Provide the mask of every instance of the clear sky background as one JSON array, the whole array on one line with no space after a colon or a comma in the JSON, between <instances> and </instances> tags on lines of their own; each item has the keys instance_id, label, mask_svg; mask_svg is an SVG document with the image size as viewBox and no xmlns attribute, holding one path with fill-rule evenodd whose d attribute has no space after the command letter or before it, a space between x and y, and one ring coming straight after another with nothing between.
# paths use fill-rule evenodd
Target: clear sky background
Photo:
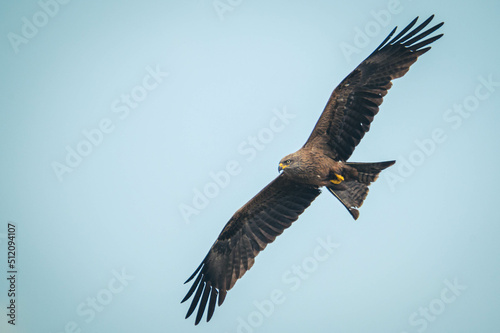
<instances>
[{"instance_id":1,"label":"clear sky background","mask_svg":"<svg viewBox=\"0 0 500 333\"><path fill-rule=\"evenodd\" d=\"M96 2L42 0L2 3L0 7L0 274L0 332L70 332L499 332L500 287L498 194L500 77L498 32L499 1L478 2L386 0L343 2L212 0L184 1ZM184 319L189 304L179 304L190 286L182 284L197 267L231 215L277 175L278 160L304 144L334 87L385 38L394 26L405 27L416 15L425 18L435 13L435 24L445 20L444 35L390 90L370 130L352 156L353 161L398 160L373 186L356 222L333 196L324 192L289 229L257 257L254 267L236 284L210 322L194 327L194 318ZM16 326L8 325L8 222L16 227Z\"/></svg>"}]
</instances>

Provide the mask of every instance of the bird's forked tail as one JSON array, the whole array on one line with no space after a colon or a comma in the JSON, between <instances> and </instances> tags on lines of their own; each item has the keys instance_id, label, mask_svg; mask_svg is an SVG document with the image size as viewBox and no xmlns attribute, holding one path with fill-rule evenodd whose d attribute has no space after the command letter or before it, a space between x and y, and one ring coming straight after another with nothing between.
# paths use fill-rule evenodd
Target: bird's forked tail
<instances>
[{"instance_id":1,"label":"bird's forked tail","mask_svg":"<svg viewBox=\"0 0 500 333\"><path fill-rule=\"evenodd\" d=\"M369 191L369 185L377 179L381 171L395 163L395 161L384 161L386 162L368 163L346 163L346 165L357 170L357 179L349 179L338 185L332 185L327 187L330 192L346 207L355 220L359 217L359 212L356 208L360 208Z\"/></svg>"}]
</instances>

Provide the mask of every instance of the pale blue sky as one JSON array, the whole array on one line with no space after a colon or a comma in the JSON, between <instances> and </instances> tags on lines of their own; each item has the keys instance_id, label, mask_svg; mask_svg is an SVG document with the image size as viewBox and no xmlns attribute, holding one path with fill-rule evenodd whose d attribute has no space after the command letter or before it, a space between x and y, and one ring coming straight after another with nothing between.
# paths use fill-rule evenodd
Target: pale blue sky
<instances>
[{"instance_id":1,"label":"pale blue sky","mask_svg":"<svg viewBox=\"0 0 500 333\"><path fill-rule=\"evenodd\" d=\"M496 212L499 156L497 128L500 119L499 2L461 3L454 1L359 1L355 4L326 1L198 1L88 2L42 0L0 5L0 76L0 277L0 331L5 332L292 332L498 332L500 325L499 219ZM182 284L197 267L231 215L277 175L278 160L304 144L334 87L385 38L394 26L405 27L416 15L425 18L435 13L435 23L445 21L444 36L391 88L370 130L352 156L352 161L398 161L374 184L356 222L332 195L324 192L294 225L257 257L254 267L236 284L210 322L194 327L194 319L184 320L188 304L178 304L190 287ZM7 224L12 221L17 227L17 326L7 325Z\"/></svg>"}]
</instances>

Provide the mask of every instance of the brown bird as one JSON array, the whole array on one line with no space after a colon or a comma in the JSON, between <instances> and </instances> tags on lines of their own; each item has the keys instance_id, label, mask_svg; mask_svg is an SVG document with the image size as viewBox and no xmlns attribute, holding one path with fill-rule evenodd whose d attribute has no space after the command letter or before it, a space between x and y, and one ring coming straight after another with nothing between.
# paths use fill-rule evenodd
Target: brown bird
<instances>
[{"instance_id":1,"label":"brown bird","mask_svg":"<svg viewBox=\"0 0 500 333\"><path fill-rule=\"evenodd\" d=\"M432 16L411 31L417 21L417 17L395 37L391 39L397 28L353 71L336 87L309 138L301 149L284 157L279 163L279 175L232 216L200 265L185 283L195 279L182 303L194 295L186 316L187 319L198 306L195 324L199 323L208 304L207 321L211 320L216 304L223 304L227 291L253 266L256 255L295 221L320 193L320 187L326 187L349 211L355 220L359 217L358 209L367 196L369 185L377 179L380 172L396 162L390 161L375 163L355 163L347 161L367 131L385 96L392 85L391 80L404 76L418 57L431 49L428 45L442 37L442 33L424 40L444 24L442 22L422 32L432 20Z\"/></svg>"}]
</instances>

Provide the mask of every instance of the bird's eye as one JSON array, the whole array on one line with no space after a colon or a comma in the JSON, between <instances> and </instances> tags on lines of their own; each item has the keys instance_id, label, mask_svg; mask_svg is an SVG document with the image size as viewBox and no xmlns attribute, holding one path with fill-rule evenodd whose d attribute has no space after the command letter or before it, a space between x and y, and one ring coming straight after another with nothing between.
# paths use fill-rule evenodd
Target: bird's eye
<instances>
[{"instance_id":1,"label":"bird's eye","mask_svg":"<svg viewBox=\"0 0 500 333\"><path fill-rule=\"evenodd\" d=\"M285 162L286 164L290 164L291 162L291 160L286 160Z\"/></svg>"}]
</instances>

